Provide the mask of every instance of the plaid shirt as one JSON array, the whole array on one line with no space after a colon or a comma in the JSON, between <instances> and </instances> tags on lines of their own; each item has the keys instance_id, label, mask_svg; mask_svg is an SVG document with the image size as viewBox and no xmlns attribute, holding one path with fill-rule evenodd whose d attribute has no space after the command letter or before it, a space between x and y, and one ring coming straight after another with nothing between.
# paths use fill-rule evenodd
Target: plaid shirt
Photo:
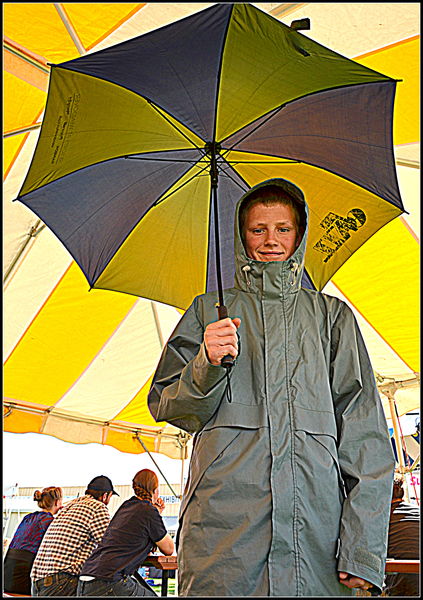
<instances>
[{"instance_id":1,"label":"plaid shirt","mask_svg":"<svg viewBox=\"0 0 423 600\"><path fill-rule=\"evenodd\" d=\"M52 522L54 517L51 513L42 511L36 511L25 516L18 527L12 540L8 548L14 549L25 550L36 554L46 530Z\"/></svg>"},{"instance_id":2,"label":"plaid shirt","mask_svg":"<svg viewBox=\"0 0 423 600\"><path fill-rule=\"evenodd\" d=\"M110 516L108 510L104 504L88 495L84 495L71 501L63 507L47 530L36 556L31 573L32 580L42 579L62 570L74 575L79 575L81 567L101 540L110 520Z\"/></svg>"}]
</instances>

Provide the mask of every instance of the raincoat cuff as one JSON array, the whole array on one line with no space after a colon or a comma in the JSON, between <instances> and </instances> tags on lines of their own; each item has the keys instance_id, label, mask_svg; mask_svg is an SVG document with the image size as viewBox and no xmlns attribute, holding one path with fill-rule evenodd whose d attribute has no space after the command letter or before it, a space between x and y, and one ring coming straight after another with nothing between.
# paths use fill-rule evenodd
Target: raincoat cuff
<instances>
[{"instance_id":1,"label":"raincoat cuff","mask_svg":"<svg viewBox=\"0 0 423 600\"><path fill-rule=\"evenodd\" d=\"M192 371L194 383L203 394L206 395L218 384L222 381L224 381L225 373L224 369L220 366L212 365L209 361L207 356L204 342L203 342L197 355L193 361L193 369Z\"/></svg>"},{"instance_id":2,"label":"raincoat cuff","mask_svg":"<svg viewBox=\"0 0 423 600\"><path fill-rule=\"evenodd\" d=\"M340 558L338 562L338 572L342 571L361 578L369 582L374 586L371 591L373 595L376 592L381 593L384 579L384 574L376 571L369 567L357 562Z\"/></svg>"}]
</instances>

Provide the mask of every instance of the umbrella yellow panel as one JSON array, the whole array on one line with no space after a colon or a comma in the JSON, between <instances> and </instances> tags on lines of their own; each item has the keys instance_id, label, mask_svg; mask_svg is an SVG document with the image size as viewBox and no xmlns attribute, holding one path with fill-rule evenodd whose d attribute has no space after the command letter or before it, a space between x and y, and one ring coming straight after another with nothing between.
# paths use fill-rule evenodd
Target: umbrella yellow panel
<instances>
[{"instance_id":1,"label":"umbrella yellow panel","mask_svg":"<svg viewBox=\"0 0 423 600\"><path fill-rule=\"evenodd\" d=\"M217 120L217 140L222 140L278 106L318 91L358 83L387 80L388 78L373 71L360 68L354 63L292 30L277 20L259 11L255 12L249 9L248 4L234 4L233 15L228 30L222 60L219 89ZM252 37L252 31L257 35Z\"/></svg>"},{"instance_id":2,"label":"umbrella yellow panel","mask_svg":"<svg viewBox=\"0 0 423 600\"><path fill-rule=\"evenodd\" d=\"M318 168L303 164L292 164L281 161L277 164L266 164L266 158L232 152L227 155L229 161L257 160L259 164L251 165L239 164L235 167L251 187L262 180L274 177L284 177L297 185L304 191L309 207L309 232L305 266L316 288L321 289L345 261L372 235L388 221L401 214L401 210L351 182ZM348 223L355 223L350 229Z\"/></svg>"},{"instance_id":3,"label":"umbrella yellow panel","mask_svg":"<svg viewBox=\"0 0 423 600\"><path fill-rule=\"evenodd\" d=\"M199 139L179 124L178 129L171 124L172 118L163 119L155 108L148 102L136 94L121 87L92 77L63 69L57 67L52 74L46 112L39 142L33 160L31 174L26 180L21 193L25 194L38 187L86 166L117 157L151 151L192 148ZM54 118L47 120L50 111L54 114Z\"/></svg>"},{"instance_id":4,"label":"umbrella yellow panel","mask_svg":"<svg viewBox=\"0 0 423 600\"><path fill-rule=\"evenodd\" d=\"M404 144L419 141L420 137L420 101L419 97L420 83L420 35L412 38L354 59L362 64L375 70L379 70L393 78L402 80L397 85L394 114L394 144Z\"/></svg>"},{"instance_id":5,"label":"umbrella yellow panel","mask_svg":"<svg viewBox=\"0 0 423 600\"><path fill-rule=\"evenodd\" d=\"M74 262L31 324L7 361L4 368L4 393L7 398L49 406L53 405L64 395L93 359L136 301L133 297L118 294L88 293L86 281L78 266Z\"/></svg>"},{"instance_id":6,"label":"umbrella yellow panel","mask_svg":"<svg viewBox=\"0 0 423 600\"><path fill-rule=\"evenodd\" d=\"M136 293L138 280L145 282L145 296L183 308L187 308L195 296L205 289L207 262L207 247L203 240L207 237L209 225L209 211L210 181L208 176L198 177L188 181L203 168L201 162L178 181L177 185L169 190L164 199L150 210L121 246L95 284L96 288L109 289L119 289L128 293Z\"/></svg>"},{"instance_id":7,"label":"umbrella yellow panel","mask_svg":"<svg viewBox=\"0 0 423 600\"><path fill-rule=\"evenodd\" d=\"M77 57L79 53L58 12L53 3L29 3L11 2L3 4L4 26L4 34L9 38L39 55L45 57L49 62L56 63ZM72 26L85 47L91 47L126 19L144 5L129 3L64 3L60 5L71 21Z\"/></svg>"},{"instance_id":8,"label":"umbrella yellow panel","mask_svg":"<svg viewBox=\"0 0 423 600\"><path fill-rule=\"evenodd\" d=\"M419 371L419 245L400 220L395 220L387 225L372 238L338 271L333 280L347 298L365 317L386 342L392 347L412 371Z\"/></svg>"}]
</instances>

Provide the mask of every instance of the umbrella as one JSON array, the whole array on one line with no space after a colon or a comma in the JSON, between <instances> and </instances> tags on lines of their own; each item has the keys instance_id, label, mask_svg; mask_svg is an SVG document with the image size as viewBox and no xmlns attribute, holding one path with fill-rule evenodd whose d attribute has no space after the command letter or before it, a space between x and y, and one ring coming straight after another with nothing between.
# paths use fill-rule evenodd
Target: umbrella
<instances>
[{"instance_id":1,"label":"umbrella","mask_svg":"<svg viewBox=\"0 0 423 600\"><path fill-rule=\"evenodd\" d=\"M115 290L186 308L197 294L218 289L219 305L224 305L223 288L233 285L233 208L241 193L265 177L286 177L304 189L311 207L309 240L304 285L320 290L345 261L376 231L403 212L392 150L392 114L396 80L347 59L300 34L297 29L305 26L302 20L288 27L252 5L221 3L165 27L104 50L53 66L45 115L33 161L18 198L52 229L80 266L92 288Z\"/></svg>"},{"instance_id":2,"label":"umbrella","mask_svg":"<svg viewBox=\"0 0 423 600\"><path fill-rule=\"evenodd\" d=\"M47 433L77 443L94 442L112 444L124 451L139 452L143 449L133 434L145 426L160 440L163 430L146 419L149 415L145 402L148 385L140 374L142 356L159 358L160 344L146 346L142 339L146 310L142 299L100 290L87 291L86 279L62 245L47 227L36 226L39 219L20 202L10 202L17 195L29 165L39 130L27 134L15 132L29 127L44 104L39 105L29 121L21 106L28 110L41 93L35 81L28 81L28 62L13 67L5 63L5 122L8 137L4 141L4 165L7 170L4 191L4 254L5 274L9 273L4 289L4 370L4 391L7 417L3 421L5 431ZM409 211L380 230L341 267L323 290L348 301L359 321L375 370L389 382L411 379L419 364L418 287L419 173L418 79L419 71L419 4L389 3L378 4L336 3L312 3L292 6L265 3L259 6L282 20L311 17L312 29L305 34L369 67L400 80L396 93L394 120L395 155L402 196ZM69 43L61 38L53 43L51 36L56 11L52 5L11 3L4 5L4 31L14 45L24 47L27 55L43 55L44 63L65 61L78 55L76 48L64 55ZM209 6L197 3L148 3L140 6L136 15L94 46L94 51L128 39ZM84 28L94 33L110 15L110 4L95 4L95 20L91 4L64 3L80 37L85 41ZM395 394L399 415L419 406L419 386L412 388L400 387ZM107 436L109 425L113 429L117 415L124 410L127 428L118 435ZM124 324L131 306L136 325L132 336ZM163 450L149 435L143 439L150 449ZM108 30L106 26L91 39L96 42ZM57 411L63 419L50 428ZM176 436L173 456L179 456ZM23 149L17 154L12 151L14 145ZM165 340L169 329L165 327L162 334ZM391 414L386 401L387 417Z\"/></svg>"}]
</instances>

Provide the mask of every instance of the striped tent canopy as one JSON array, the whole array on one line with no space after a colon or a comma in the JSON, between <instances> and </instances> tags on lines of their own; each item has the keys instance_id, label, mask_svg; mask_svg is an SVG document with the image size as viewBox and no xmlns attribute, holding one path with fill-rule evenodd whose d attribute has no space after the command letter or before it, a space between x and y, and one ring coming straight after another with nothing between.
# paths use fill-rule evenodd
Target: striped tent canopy
<instances>
[{"instance_id":1,"label":"striped tent canopy","mask_svg":"<svg viewBox=\"0 0 423 600\"><path fill-rule=\"evenodd\" d=\"M22 204L14 201L25 177L35 148L47 94L50 63L59 63L124 41L209 7L211 3L10 3L3 4L4 10L4 330L4 430L11 432L39 432L72 442L108 444L127 452L157 451L178 459L186 456L188 435L164 423L155 423L148 411L146 400L149 384L163 345L181 316L176 309L134 296L101 290L88 290L86 279L60 242L42 222ZM308 16L312 28L303 34L347 57L398 81L394 115L395 160L402 198L407 212L381 229L342 266L323 291L346 300L357 315L373 363L388 418L395 409L401 415L419 406L419 173L419 45L420 3L312 3L258 3L254 4L286 24ZM263 179L269 178L263 165Z\"/></svg>"}]
</instances>

